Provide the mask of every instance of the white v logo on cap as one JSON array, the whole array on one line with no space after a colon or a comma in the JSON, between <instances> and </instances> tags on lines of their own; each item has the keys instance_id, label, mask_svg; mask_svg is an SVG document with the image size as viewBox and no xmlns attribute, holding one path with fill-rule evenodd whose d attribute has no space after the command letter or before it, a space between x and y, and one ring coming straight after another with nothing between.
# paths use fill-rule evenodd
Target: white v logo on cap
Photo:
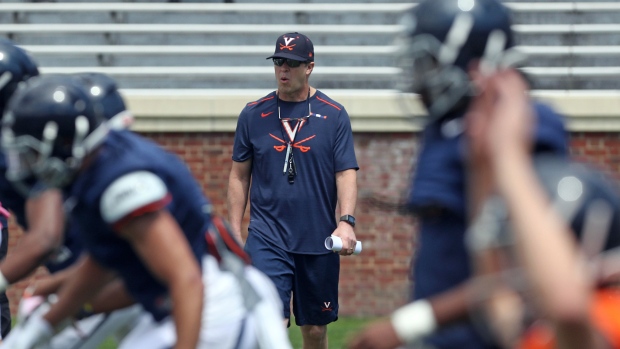
<instances>
[{"instance_id":1,"label":"white v logo on cap","mask_svg":"<svg viewBox=\"0 0 620 349\"><path fill-rule=\"evenodd\" d=\"M285 45L287 46L296 38L290 38L284 37Z\"/></svg>"}]
</instances>

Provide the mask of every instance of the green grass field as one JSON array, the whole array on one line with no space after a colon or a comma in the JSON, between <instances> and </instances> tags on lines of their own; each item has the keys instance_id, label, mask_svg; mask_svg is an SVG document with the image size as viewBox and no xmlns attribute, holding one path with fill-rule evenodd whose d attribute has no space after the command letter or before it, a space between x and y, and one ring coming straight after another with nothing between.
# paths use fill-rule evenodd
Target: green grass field
<instances>
[{"instance_id":1,"label":"green grass field","mask_svg":"<svg viewBox=\"0 0 620 349\"><path fill-rule=\"evenodd\" d=\"M328 326L329 344L329 349L338 349L345 348L345 345L350 337L355 333L363 328L365 324L366 324L373 320L368 318L345 318L341 317L337 322L333 323ZM294 349L302 349L302 341L299 328L293 323L289 330L289 335ZM115 349L117 345L112 341L108 341L98 348L101 349Z\"/></svg>"},{"instance_id":2,"label":"green grass field","mask_svg":"<svg viewBox=\"0 0 620 349\"><path fill-rule=\"evenodd\" d=\"M368 323L374 319L370 318L360 318L340 317L338 321L328 325L329 349L339 349L344 348L349 339L352 335L360 330ZM289 330L289 336L294 349L302 349L302 340L300 331L298 327L294 325L294 321Z\"/></svg>"}]
</instances>

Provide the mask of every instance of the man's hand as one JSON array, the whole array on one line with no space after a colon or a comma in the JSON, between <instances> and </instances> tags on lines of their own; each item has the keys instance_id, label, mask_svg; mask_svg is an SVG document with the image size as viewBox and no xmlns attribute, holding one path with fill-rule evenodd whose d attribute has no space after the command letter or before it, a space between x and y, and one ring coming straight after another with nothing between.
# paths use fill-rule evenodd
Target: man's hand
<instances>
[{"instance_id":1,"label":"man's hand","mask_svg":"<svg viewBox=\"0 0 620 349\"><path fill-rule=\"evenodd\" d=\"M337 227L331 235L336 236L341 239L343 244L342 249L338 252L340 255L347 256L352 255L354 252L357 240L352 226L344 222L340 222Z\"/></svg>"},{"instance_id":2,"label":"man's hand","mask_svg":"<svg viewBox=\"0 0 620 349\"><path fill-rule=\"evenodd\" d=\"M391 349L399 347L403 344L399 339L389 319L384 319L375 322L366 327L362 332L358 333L354 339L349 343L348 348L351 349Z\"/></svg>"}]
</instances>

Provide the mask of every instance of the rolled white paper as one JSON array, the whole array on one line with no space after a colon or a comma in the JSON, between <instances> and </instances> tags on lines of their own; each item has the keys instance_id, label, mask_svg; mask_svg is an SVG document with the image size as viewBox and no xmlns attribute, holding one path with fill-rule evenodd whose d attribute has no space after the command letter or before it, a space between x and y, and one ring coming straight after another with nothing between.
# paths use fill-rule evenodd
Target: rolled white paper
<instances>
[{"instance_id":1,"label":"rolled white paper","mask_svg":"<svg viewBox=\"0 0 620 349\"><path fill-rule=\"evenodd\" d=\"M342 241L339 237L335 236L328 236L325 241L325 245L326 249L331 250L335 252L341 251L343 245ZM362 245L361 241L357 241L356 244L354 251L354 255L360 254L362 250Z\"/></svg>"}]
</instances>

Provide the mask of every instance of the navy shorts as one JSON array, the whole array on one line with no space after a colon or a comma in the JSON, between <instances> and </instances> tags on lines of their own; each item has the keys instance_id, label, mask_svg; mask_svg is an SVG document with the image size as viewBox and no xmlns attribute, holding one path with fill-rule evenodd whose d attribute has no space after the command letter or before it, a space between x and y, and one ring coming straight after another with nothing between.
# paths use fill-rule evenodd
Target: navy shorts
<instances>
[{"instance_id":1,"label":"navy shorts","mask_svg":"<svg viewBox=\"0 0 620 349\"><path fill-rule=\"evenodd\" d=\"M307 255L288 252L271 243L255 232L250 231L245 244L245 250L249 255L254 266L268 276L274 282L284 306L284 317L290 320L291 300L291 291L293 295L293 313L295 317L295 322L298 326L309 325L326 325L337 320L338 316L338 287L340 263L339 255L335 253L330 253L318 255Z\"/></svg>"}]
</instances>

